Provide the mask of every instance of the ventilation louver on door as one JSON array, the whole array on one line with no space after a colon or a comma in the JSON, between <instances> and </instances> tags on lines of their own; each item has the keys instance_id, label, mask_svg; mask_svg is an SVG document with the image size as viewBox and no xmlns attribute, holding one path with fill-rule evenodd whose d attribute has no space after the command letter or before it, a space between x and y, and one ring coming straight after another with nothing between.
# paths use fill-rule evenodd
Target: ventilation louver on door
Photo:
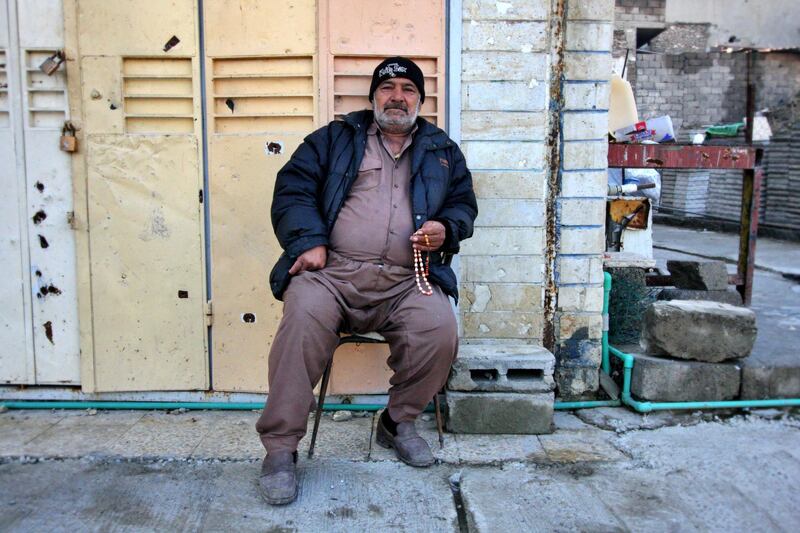
<instances>
[{"instance_id":1,"label":"ventilation louver on door","mask_svg":"<svg viewBox=\"0 0 800 533\"><path fill-rule=\"evenodd\" d=\"M66 89L66 70L63 65L52 74L48 75L40 70L41 63L55 54L56 50L35 50L27 49L25 53L25 64L26 76L24 105L28 127L33 128L61 128L67 116Z\"/></svg>"},{"instance_id":2,"label":"ventilation louver on door","mask_svg":"<svg viewBox=\"0 0 800 533\"><path fill-rule=\"evenodd\" d=\"M9 109L9 90L8 81L7 58L6 51L0 48L0 128L10 128Z\"/></svg>"},{"instance_id":3,"label":"ventilation louver on door","mask_svg":"<svg viewBox=\"0 0 800 533\"><path fill-rule=\"evenodd\" d=\"M125 129L126 133L192 133L194 129L194 112L192 78L192 64L190 58L144 58L128 57L123 59L123 84Z\"/></svg>"},{"instance_id":4,"label":"ventilation louver on door","mask_svg":"<svg viewBox=\"0 0 800 533\"><path fill-rule=\"evenodd\" d=\"M333 57L333 114L335 119L340 119L346 114L353 111L363 109L371 109L371 105L367 97L374 68L386 56L354 56L338 55ZM437 57L429 57L411 56L412 60L419 65L425 77L426 99L419 114L434 124L439 124L439 119L443 112L439 107L438 86L440 70Z\"/></svg>"},{"instance_id":5,"label":"ventilation louver on door","mask_svg":"<svg viewBox=\"0 0 800 533\"><path fill-rule=\"evenodd\" d=\"M305 132L313 130L315 101L313 75L314 65L312 56L281 56L277 57L238 57L216 58L212 59L213 107L210 112L213 117L215 133L285 132Z\"/></svg>"}]
</instances>

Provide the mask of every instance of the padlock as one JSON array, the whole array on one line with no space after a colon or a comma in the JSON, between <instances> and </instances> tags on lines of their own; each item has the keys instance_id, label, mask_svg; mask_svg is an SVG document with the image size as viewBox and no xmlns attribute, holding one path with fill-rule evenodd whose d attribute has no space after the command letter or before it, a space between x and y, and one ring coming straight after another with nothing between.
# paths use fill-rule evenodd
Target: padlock
<instances>
[{"instance_id":1,"label":"padlock","mask_svg":"<svg viewBox=\"0 0 800 533\"><path fill-rule=\"evenodd\" d=\"M62 51L58 50L51 56L46 59L39 67L40 70L49 76L50 75L54 74L61 64L65 61L65 57Z\"/></svg>"},{"instance_id":2,"label":"padlock","mask_svg":"<svg viewBox=\"0 0 800 533\"><path fill-rule=\"evenodd\" d=\"M67 121L62 128L62 134L61 134L59 146L62 151L69 152L75 152L77 149L77 139L75 136L76 130L74 126L71 122Z\"/></svg>"}]
</instances>

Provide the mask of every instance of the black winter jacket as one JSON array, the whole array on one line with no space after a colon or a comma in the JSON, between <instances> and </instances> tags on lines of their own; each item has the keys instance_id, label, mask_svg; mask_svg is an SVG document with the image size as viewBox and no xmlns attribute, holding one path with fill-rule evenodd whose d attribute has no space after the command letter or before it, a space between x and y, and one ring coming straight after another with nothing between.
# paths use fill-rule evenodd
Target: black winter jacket
<instances>
[{"instance_id":1,"label":"black winter jacket","mask_svg":"<svg viewBox=\"0 0 800 533\"><path fill-rule=\"evenodd\" d=\"M307 136L278 174L274 191L271 213L273 228L284 252L270 273L270 285L274 296L280 300L291 279L288 271L298 256L315 246L326 245L339 212L358 173L367 140L366 131L373 120L373 111L357 111L347 115L343 121L335 121ZM427 220L441 221L446 229L446 240L439 252L431 254L430 280L440 286L447 295L458 298L456 278L445 256L459 252L459 242L472 235L477 206L470 173L460 149L442 130L420 117L411 147L411 187L412 215L416 230Z\"/></svg>"}]
</instances>

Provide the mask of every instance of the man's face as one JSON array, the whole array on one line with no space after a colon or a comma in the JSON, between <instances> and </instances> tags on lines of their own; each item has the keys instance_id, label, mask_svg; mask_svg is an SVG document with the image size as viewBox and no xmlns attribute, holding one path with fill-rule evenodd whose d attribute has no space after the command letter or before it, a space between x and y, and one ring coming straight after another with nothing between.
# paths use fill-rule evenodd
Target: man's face
<instances>
[{"instance_id":1,"label":"man's face","mask_svg":"<svg viewBox=\"0 0 800 533\"><path fill-rule=\"evenodd\" d=\"M381 129L388 133L406 133L412 129L417 117L420 106L420 94L415 84L410 79L397 77L387 79L378 85L373 96L373 109L376 122Z\"/></svg>"}]
</instances>

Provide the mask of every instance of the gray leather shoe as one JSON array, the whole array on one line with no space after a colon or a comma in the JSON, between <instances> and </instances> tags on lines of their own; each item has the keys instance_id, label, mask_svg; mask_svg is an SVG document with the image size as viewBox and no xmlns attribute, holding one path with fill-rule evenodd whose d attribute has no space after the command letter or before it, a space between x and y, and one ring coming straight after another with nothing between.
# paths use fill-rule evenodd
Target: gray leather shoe
<instances>
[{"instance_id":1,"label":"gray leather shoe","mask_svg":"<svg viewBox=\"0 0 800 533\"><path fill-rule=\"evenodd\" d=\"M298 492L298 485L295 464L297 460L297 452L278 452L266 456L262 463L259 485L261 494L265 501L272 505L284 505L292 502L296 499Z\"/></svg>"},{"instance_id":2,"label":"gray leather shoe","mask_svg":"<svg viewBox=\"0 0 800 533\"><path fill-rule=\"evenodd\" d=\"M380 417L376 435L376 442L380 445L386 448L394 448L396 454L399 459L405 463L415 467L427 467L433 465L435 461L434 457L427 442L421 437L417 433L414 422L401 422L397 424L397 435L392 435L390 431L385 427Z\"/></svg>"}]
</instances>

